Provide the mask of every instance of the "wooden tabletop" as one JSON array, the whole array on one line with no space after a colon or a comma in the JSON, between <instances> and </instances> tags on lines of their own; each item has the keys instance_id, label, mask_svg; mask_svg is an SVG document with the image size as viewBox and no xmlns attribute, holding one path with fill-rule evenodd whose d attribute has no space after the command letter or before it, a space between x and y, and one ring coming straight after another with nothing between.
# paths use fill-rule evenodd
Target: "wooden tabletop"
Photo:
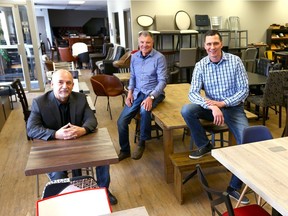
<instances>
[{"instance_id":1,"label":"wooden tabletop","mask_svg":"<svg viewBox=\"0 0 288 216\"><path fill-rule=\"evenodd\" d=\"M215 149L212 150L212 156L214 157L222 164L265 200L282 215L288 215L288 189L287 184L288 174L287 170L288 158L288 137L283 138L279 138L266 141L252 143L223 148Z\"/></svg>"},{"instance_id":2,"label":"wooden tabletop","mask_svg":"<svg viewBox=\"0 0 288 216\"><path fill-rule=\"evenodd\" d=\"M156 122L159 123L161 127L162 126L166 128L173 129L182 128L186 127L186 124L181 114L181 110L184 104L188 104L191 103L188 98L188 93L190 88L190 84L186 83L181 83L183 84L168 84L165 89L165 93L166 95L165 100L161 103L158 104L156 108L152 110L153 116L154 116L158 119L161 119L161 122Z\"/></svg>"},{"instance_id":3,"label":"wooden tabletop","mask_svg":"<svg viewBox=\"0 0 288 216\"><path fill-rule=\"evenodd\" d=\"M113 73L113 75L117 77L117 79L118 77L121 82L125 82L129 81L130 77L130 73Z\"/></svg>"},{"instance_id":4,"label":"wooden tabletop","mask_svg":"<svg viewBox=\"0 0 288 216\"><path fill-rule=\"evenodd\" d=\"M95 132L81 137L77 139L71 140L50 140L52 141L35 140L33 141L28 160L25 171L26 176L48 173L48 172L61 171L75 169L98 166L112 164L118 162L118 157L116 151L112 142L109 134L107 128L99 128Z\"/></svg>"}]
</instances>

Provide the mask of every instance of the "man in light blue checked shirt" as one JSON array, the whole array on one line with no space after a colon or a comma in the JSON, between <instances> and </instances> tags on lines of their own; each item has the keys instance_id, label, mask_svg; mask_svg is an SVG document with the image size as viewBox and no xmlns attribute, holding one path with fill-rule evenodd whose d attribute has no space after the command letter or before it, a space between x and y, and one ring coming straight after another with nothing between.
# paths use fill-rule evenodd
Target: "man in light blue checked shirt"
<instances>
[{"instance_id":1,"label":"man in light blue checked shirt","mask_svg":"<svg viewBox=\"0 0 288 216\"><path fill-rule=\"evenodd\" d=\"M210 152L213 147L206 135L205 130L200 123L200 119L213 121L215 125L221 125L226 123L236 140L237 144L242 144L242 135L244 128L249 127L244 108L244 101L249 94L248 77L244 66L241 60L238 56L228 53L222 51L223 44L221 35L215 30L210 30L205 35L204 47L208 55L196 63L192 78L190 90L188 96L191 103L182 107L181 113L191 132L191 137L199 149L190 153L189 157L192 159L197 159ZM233 175L229 185L227 191L231 197L237 200L241 197L237 190L241 189L242 183L237 177ZM243 204L248 204L249 200L245 195L241 202ZM205 98L200 93L202 88L205 92Z\"/></svg>"},{"instance_id":2,"label":"man in light blue checked shirt","mask_svg":"<svg viewBox=\"0 0 288 216\"><path fill-rule=\"evenodd\" d=\"M140 136L138 144L132 155L132 159L139 160L142 156L145 149L145 141L151 139L151 110L164 100L165 96L164 90L168 76L167 75L167 66L165 56L153 48L153 38L151 33L147 31L143 31L139 33L138 41L139 49L140 50L132 55L130 66L130 77L128 89L128 94L125 102L125 106L117 121L119 138L119 143L121 148L118 156L120 161L131 156L129 137L129 125L133 117L140 111L141 120L140 123Z\"/></svg>"}]
</instances>

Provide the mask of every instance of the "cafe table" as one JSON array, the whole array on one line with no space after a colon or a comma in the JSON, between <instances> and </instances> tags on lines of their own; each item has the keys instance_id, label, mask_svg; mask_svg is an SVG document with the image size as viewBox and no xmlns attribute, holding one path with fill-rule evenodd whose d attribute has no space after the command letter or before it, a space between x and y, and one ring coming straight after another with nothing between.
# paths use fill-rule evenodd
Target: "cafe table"
<instances>
[{"instance_id":1,"label":"cafe table","mask_svg":"<svg viewBox=\"0 0 288 216\"><path fill-rule=\"evenodd\" d=\"M224 166L240 179L263 199L273 207L273 215L288 215L288 188L287 184L288 174L287 170L288 158L288 137L278 138L270 140L245 144L227 147L223 148L213 149L211 153L213 157L217 159Z\"/></svg>"},{"instance_id":2,"label":"cafe table","mask_svg":"<svg viewBox=\"0 0 288 216\"><path fill-rule=\"evenodd\" d=\"M112 164L118 162L118 157L110 136L108 132L107 128L99 128L93 133L88 134L79 138L70 140L51 140L47 141L41 140L33 140L30 152L25 170L25 175L28 176L47 173L51 172L69 170L90 167Z\"/></svg>"},{"instance_id":3,"label":"cafe table","mask_svg":"<svg viewBox=\"0 0 288 216\"><path fill-rule=\"evenodd\" d=\"M181 110L183 105L191 103L188 98L188 93L190 88L190 84L186 83L182 83L180 84L168 84L165 89L165 96L166 94L165 100L157 105L157 107L152 110L152 114L156 123L160 126L163 131L164 165L164 172L165 178L167 183L173 183L173 174L174 176L173 166L169 156L171 154L174 152L173 133L174 129L181 129L188 128L181 114ZM245 110L248 119L254 119L258 117L256 115Z\"/></svg>"},{"instance_id":4,"label":"cafe table","mask_svg":"<svg viewBox=\"0 0 288 216\"><path fill-rule=\"evenodd\" d=\"M28 176L36 175L37 196L39 197L39 182L38 175L52 172L86 168L118 163L119 159L107 128L99 128L94 132L73 140L51 140L47 141L41 140L33 140L25 170L25 175Z\"/></svg>"}]
</instances>

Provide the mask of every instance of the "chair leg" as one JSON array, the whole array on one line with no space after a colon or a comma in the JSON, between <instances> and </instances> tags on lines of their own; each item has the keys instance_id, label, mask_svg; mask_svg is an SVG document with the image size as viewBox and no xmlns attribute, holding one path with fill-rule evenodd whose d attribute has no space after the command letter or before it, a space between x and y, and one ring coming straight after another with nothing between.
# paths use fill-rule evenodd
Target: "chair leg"
<instances>
[{"instance_id":1,"label":"chair leg","mask_svg":"<svg viewBox=\"0 0 288 216\"><path fill-rule=\"evenodd\" d=\"M134 123L136 124L135 127L134 144L135 143L137 142L137 137L139 137L140 127L140 120L139 119L135 119L136 122Z\"/></svg>"},{"instance_id":2,"label":"chair leg","mask_svg":"<svg viewBox=\"0 0 288 216\"><path fill-rule=\"evenodd\" d=\"M283 127L282 126L282 106L279 106L279 128Z\"/></svg>"},{"instance_id":3,"label":"chair leg","mask_svg":"<svg viewBox=\"0 0 288 216\"><path fill-rule=\"evenodd\" d=\"M107 112L108 110L110 114L110 118L112 121L112 114L111 110L109 97L107 97L108 101L107 106Z\"/></svg>"},{"instance_id":4,"label":"chair leg","mask_svg":"<svg viewBox=\"0 0 288 216\"><path fill-rule=\"evenodd\" d=\"M39 199L40 198L39 189L39 176L37 173L36 178L36 184L37 198Z\"/></svg>"},{"instance_id":5,"label":"chair leg","mask_svg":"<svg viewBox=\"0 0 288 216\"><path fill-rule=\"evenodd\" d=\"M265 112L267 111L265 107L263 107L263 111L262 124L263 125L265 126L265 123L268 113Z\"/></svg>"},{"instance_id":6,"label":"chair leg","mask_svg":"<svg viewBox=\"0 0 288 216\"><path fill-rule=\"evenodd\" d=\"M95 106L97 99L97 94L94 102L94 106Z\"/></svg>"},{"instance_id":7,"label":"chair leg","mask_svg":"<svg viewBox=\"0 0 288 216\"><path fill-rule=\"evenodd\" d=\"M237 203L236 204L235 208L238 208L241 202L241 201L243 198L248 188L248 184L247 186L246 184L243 190Z\"/></svg>"}]
</instances>

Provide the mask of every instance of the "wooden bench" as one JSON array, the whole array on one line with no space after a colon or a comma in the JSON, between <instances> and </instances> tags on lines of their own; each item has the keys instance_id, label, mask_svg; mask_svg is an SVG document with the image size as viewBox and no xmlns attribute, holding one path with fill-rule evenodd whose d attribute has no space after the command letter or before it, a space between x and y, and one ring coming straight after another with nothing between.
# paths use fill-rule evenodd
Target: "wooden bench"
<instances>
[{"instance_id":1,"label":"wooden bench","mask_svg":"<svg viewBox=\"0 0 288 216\"><path fill-rule=\"evenodd\" d=\"M195 173L196 175L196 164L200 164L202 168L213 167L221 165L216 159L209 154L195 160L190 159L189 156L190 152L182 152L180 153L175 153L170 155L170 158L174 167L174 189L175 195L180 204L184 204L183 193L183 173L189 171L195 171L194 175Z\"/></svg>"},{"instance_id":2,"label":"wooden bench","mask_svg":"<svg viewBox=\"0 0 288 216\"><path fill-rule=\"evenodd\" d=\"M190 159L189 156L190 152L183 152L179 153L175 153L170 155L170 158L172 163L174 167L174 187L175 195L180 204L183 204L184 200L183 199L183 173L189 171L193 172L193 170L195 170L197 164L200 164L202 168L203 167L212 167L220 165L220 164L215 158L210 155L206 155L203 157L195 160ZM232 145L236 144L236 141L233 135L229 129L228 132L229 132L228 139L228 145ZM245 111L246 115L248 119L249 120L258 118L257 117L257 115L246 110ZM207 121L203 121L202 123L203 127L211 126L211 130L214 128L210 125L214 123L212 123ZM227 126L222 126L225 128L219 128L219 130L223 132L227 131L226 129ZM213 133L217 133L217 131L212 131ZM216 130L218 130L217 127L216 125Z\"/></svg>"}]
</instances>

